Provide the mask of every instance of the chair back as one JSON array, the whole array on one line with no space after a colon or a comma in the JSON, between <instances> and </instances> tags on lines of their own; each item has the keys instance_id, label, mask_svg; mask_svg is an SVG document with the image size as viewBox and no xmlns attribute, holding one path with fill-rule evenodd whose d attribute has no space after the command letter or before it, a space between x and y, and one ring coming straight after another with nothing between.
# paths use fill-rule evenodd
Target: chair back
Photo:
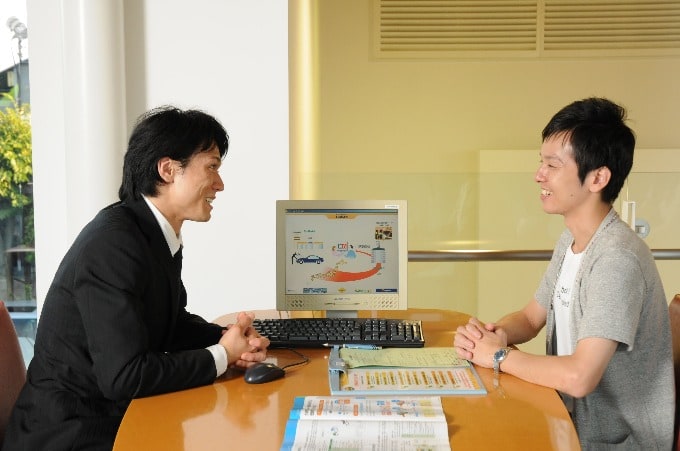
<instances>
[{"instance_id":1,"label":"chair back","mask_svg":"<svg viewBox=\"0 0 680 451\"><path fill-rule=\"evenodd\" d=\"M671 326L673 350L673 357L675 377L676 397L675 426L674 444L673 449L679 451L680 451L680 406L678 402L678 394L680 394L680 294L676 294L669 304L669 313Z\"/></svg>"},{"instance_id":2,"label":"chair back","mask_svg":"<svg viewBox=\"0 0 680 451\"><path fill-rule=\"evenodd\" d=\"M26 378L26 369L19 342L15 328L8 311L3 301L0 301L0 449L3 444L6 426L12 409L15 403L19 393L25 382Z\"/></svg>"}]
</instances>

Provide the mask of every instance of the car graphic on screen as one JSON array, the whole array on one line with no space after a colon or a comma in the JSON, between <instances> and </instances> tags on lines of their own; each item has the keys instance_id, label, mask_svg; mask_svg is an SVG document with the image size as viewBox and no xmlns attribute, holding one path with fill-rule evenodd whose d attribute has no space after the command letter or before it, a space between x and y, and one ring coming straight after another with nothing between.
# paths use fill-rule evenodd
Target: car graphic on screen
<instances>
[{"instance_id":1,"label":"car graphic on screen","mask_svg":"<svg viewBox=\"0 0 680 451\"><path fill-rule=\"evenodd\" d=\"M323 262L325 260L321 257L316 255L309 255L305 257L299 257L296 259L297 263L303 264L304 263L315 263L319 264Z\"/></svg>"}]
</instances>

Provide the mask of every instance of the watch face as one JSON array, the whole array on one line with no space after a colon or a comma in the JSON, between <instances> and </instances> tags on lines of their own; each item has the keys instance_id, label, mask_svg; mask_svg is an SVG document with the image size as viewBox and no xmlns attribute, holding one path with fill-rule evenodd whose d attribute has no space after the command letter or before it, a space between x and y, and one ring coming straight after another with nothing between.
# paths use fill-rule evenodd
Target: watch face
<instances>
[{"instance_id":1,"label":"watch face","mask_svg":"<svg viewBox=\"0 0 680 451\"><path fill-rule=\"evenodd\" d=\"M507 352L506 349L502 348L497 351L496 352L494 355L494 360L496 361L500 361L504 359L506 355Z\"/></svg>"}]
</instances>

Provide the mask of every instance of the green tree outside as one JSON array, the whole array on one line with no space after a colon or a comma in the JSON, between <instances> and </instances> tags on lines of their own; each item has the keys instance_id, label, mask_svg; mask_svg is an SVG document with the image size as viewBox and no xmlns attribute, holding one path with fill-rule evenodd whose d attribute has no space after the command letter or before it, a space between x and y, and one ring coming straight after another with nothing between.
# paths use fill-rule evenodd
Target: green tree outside
<instances>
[{"instance_id":1,"label":"green tree outside","mask_svg":"<svg viewBox=\"0 0 680 451\"><path fill-rule=\"evenodd\" d=\"M27 105L19 106L10 95L4 93L4 97L9 97L13 104L13 108L8 108L0 112L0 197L4 197L10 200L12 207L20 208L33 202L32 198L23 193L22 186L32 182L32 161L31 130L29 109Z\"/></svg>"},{"instance_id":2,"label":"green tree outside","mask_svg":"<svg viewBox=\"0 0 680 451\"><path fill-rule=\"evenodd\" d=\"M32 180L32 137L30 119L30 109L28 105L19 105L11 94L2 94L3 100L9 100L10 106L0 110L0 249L4 250L20 244L34 246L33 211Z\"/></svg>"}]
</instances>

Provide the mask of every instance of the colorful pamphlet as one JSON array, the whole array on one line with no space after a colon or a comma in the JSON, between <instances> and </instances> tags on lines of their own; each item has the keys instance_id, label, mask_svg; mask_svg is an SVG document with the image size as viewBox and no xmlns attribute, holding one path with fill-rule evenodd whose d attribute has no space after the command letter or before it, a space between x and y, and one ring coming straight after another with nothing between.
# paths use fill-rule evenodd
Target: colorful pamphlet
<instances>
[{"instance_id":1,"label":"colorful pamphlet","mask_svg":"<svg viewBox=\"0 0 680 451\"><path fill-rule=\"evenodd\" d=\"M414 395L483 395L487 392L473 365L466 360L459 358L453 347L397 348L390 348L371 350L334 347L329 355L329 382L331 395L376 395L391 394Z\"/></svg>"},{"instance_id":2,"label":"colorful pamphlet","mask_svg":"<svg viewBox=\"0 0 680 451\"><path fill-rule=\"evenodd\" d=\"M450 451L447 421L439 397L336 397L308 396L295 398L287 424L281 451L361 450L366 449L404 451L411 450Z\"/></svg>"}]
</instances>

